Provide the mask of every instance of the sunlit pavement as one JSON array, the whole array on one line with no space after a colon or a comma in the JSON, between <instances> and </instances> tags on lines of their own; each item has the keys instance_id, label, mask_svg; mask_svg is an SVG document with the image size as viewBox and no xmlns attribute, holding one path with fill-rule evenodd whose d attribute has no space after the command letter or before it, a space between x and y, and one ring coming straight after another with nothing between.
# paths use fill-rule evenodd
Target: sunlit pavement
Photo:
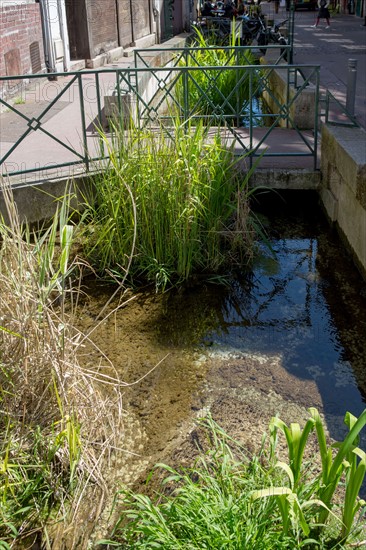
<instances>
[{"instance_id":1,"label":"sunlit pavement","mask_svg":"<svg viewBox=\"0 0 366 550\"><path fill-rule=\"evenodd\" d=\"M320 79L322 91L329 89L338 100L345 104L349 70L347 61L354 58L357 62L357 70L355 112L359 124L366 128L366 26L363 26L364 18L346 14L337 14L331 15L330 28L326 29L326 19L321 19L318 28L311 27L316 23L317 11L297 10L295 14L294 53L294 64L301 64L313 63L321 65ZM274 3L262 2L262 10L277 22L286 18L288 13L282 3L278 14L274 14Z\"/></svg>"}]
</instances>

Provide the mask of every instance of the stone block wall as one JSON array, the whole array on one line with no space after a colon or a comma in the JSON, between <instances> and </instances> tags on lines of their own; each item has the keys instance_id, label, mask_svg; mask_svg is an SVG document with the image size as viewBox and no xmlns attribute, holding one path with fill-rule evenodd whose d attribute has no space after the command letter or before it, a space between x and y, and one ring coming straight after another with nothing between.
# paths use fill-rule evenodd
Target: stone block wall
<instances>
[{"instance_id":1,"label":"stone block wall","mask_svg":"<svg viewBox=\"0 0 366 550\"><path fill-rule=\"evenodd\" d=\"M311 85L308 86L299 93L297 89L292 85L288 86L288 72L285 65L281 65L283 69L268 69L268 81L269 83L268 90L264 90L262 96L268 108L268 112L276 114L280 113L281 106L290 103L289 113L293 124L291 125L303 130L315 128L316 104L316 96L315 87ZM287 123L285 119L279 119L279 126L285 127ZM271 62L265 58L261 58L261 64ZM304 83L299 76L298 81L298 85Z\"/></svg>"},{"instance_id":2,"label":"stone block wall","mask_svg":"<svg viewBox=\"0 0 366 550\"><path fill-rule=\"evenodd\" d=\"M187 35L183 34L175 37L167 41L160 47L160 51L155 51L149 55L144 52L143 59L147 66L152 67L168 67L172 66L172 48L176 47L179 48L184 47L186 43ZM166 71L157 71L153 72L147 71L138 73L138 84L139 96L148 104L158 91L160 81L167 81L174 76L174 72L169 76ZM137 102L135 97L130 93L126 93L121 96L120 102L122 109L124 122L129 126L131 118L137 123ZM107 118L113 118L118 117L119 103L116 89L104 97L104 111ZM167 105L166 100L163 105L159 104L162 110Z\"/></svg>"},{"instance_id":3,"label":"stone block wall","mask_svg":"<svg viewBox=\"0 0 366 550\"><path fill-rule=\"evenodd\" d=\"M366 146L366 131L361 128L351 128L327 125L323 125L321 143L321 168L322 180L320 192L320 196L326 212L331 221L335 223L353 254L354 259L362 274L366 277Z\"/></svg>"}]
</instances>

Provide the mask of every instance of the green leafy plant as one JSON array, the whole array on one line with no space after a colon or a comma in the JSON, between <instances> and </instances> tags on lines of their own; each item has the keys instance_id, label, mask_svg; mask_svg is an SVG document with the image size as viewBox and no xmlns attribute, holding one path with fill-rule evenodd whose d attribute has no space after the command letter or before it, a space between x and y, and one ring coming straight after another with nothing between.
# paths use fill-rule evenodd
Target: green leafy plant
<instances>
[{"instance_id":1,"label":"green leafy plant","mask_svg":"<svg viewBox=\"0 0 366 550\"><path fill-rule=\"evenodd\" d=\"M288 450L289 466L291 470L292 484L293 488L296 490L302 474L303 458L305 448L309 435L313 429L316 421L312 418L307 421L303 430L301 431L299 423L291 423L289 428L279 417L273 417L270 424L270 433L274 448L276 445L277 434L279 429L285 434Z\"/></svg>"},{"instance_id":2,"label":"green leafy plant","mask_svg":"<svg viewBox=\"0 0 366 550\"><path fill-rule=\"evenodd\" d=\"M283 534L288 536L290 529L296 534L300 531L307 537L310 533L311 529L303 511L311 507L324 507L324 504L318 499L303 500L296 492L295 487L295 481L292 469L285 463L278 461L274 467L281 468L287 475L290 483L290 487L282 486L259 490L252 493L251 497L253 501L261 498L274 497L275 500L281 514ZM318 542L314 540L306 539L306 544Z\"/></svg>"},{"instance_id":3,"label":"green leafy plant","mask_svg":"<svg viewBox=\"0 0 366 550\"><path fill-rule=\"evenodd\" d=\"M284 533L287 533L291 522L293 528L300 524L305 535L309 534L311 530L318 533L326 528L326 522L333 507L333 497L344 476L346 487L341 520L342 528L338 539L345 542L350 534L357 513L365 507L366 503L358 497L366 472L366 453L357 447L360 432L366 426L366 409L358 419L348 412L345 417L345 422L350 430L343 441L328 446L323 423L319 413L316 408L309 408L310 416L302 432L298 423L292 423L289 428L283 421L276 417L272 419L270 426L272 447L272 457L275 456L275 449L279 430L283 432L286 438L289 463L277 462L276 466L281 467L287 474L291 487L281 486L253 492L252 499L274 496L281 512ZM322 471L311 482L305 475L306 469L303 462L304 451L309 435L315 428L319 446ZM302 510L304 506L316 506L315 521L310 527L306 522ZM334 457L334 449L339 449Z\"/></svg>"},{"instance_id":4,"label":"green leafy plant","mask_svg":"<svg viewBox=\"0 0 366 550\"><path fill-rule=\"evenodd\" d=\"M366 502L362 499L358 499L360 489L365 478L366 468L366 453L362 450L358 448L353 450L354 457L351 464L347 463L346 476L346 491L342 519L343 526L342 529L341 538L346 540L350 533L357 513L364 507L366 507ZM357 463L357 455L360 459Z\"/></svg>"},{"instance_id":5,"label":"green leafy plant","mask_svg":"<svg viewBox=\"0 0 366 550\"><path fill-rule=\"evenodd\" d=\"M226 147L218 131L209 133L209 129L201 123L193 126L181 125L176 118L170 136L162 131L130 129L127 135L121 130L115 129L115 140L112 145L104 138L109 151L110 163L95 179L95 198L89 202L84 219L84 242L88 261L101 273L107 271L123 278L128 270L132 282L153 282L158 289L185 281L197 274L210 276L235 263L246 262L250 259L253 251L254 228L248 206L248 200L251 193L248 188L248 176L240 175L236 168L238 160L234 160L231 149Z\"/></svg>"},{"instance_id":6,"label":"green leafy plant","mask_svg":"<svg viewBox=\"0 0 366 550\"><path fill-rule=\"evenodd\" d=\"M195 28L195 34L194 49L188 51L187 55L179 61L179 66L186 67L200 67L199 71L190 71L182 75L175 88L175 93L179 104L188 106L189 116L193 118L197 115L204 116L207 123L211 124L215 121L222 124L224 120L240 125L240 118L244 113L244 106L257 88L258 78L254 71L245 66L255 66L255 59L252 53L247 49L238 47L238 41L234 27L231 33L229 47L220 47L214 43L197 28ZM242 66L243 68L234 70L229 67ZM227 66L227 70L222 69Z\"/></svg>"},{"instance_id":7,"label":"green leafy plant","mask_svg":"<svg viewBox=\"0 0 366 550\"><path fill-rule=\"evenodd\" d=\"M323 524L327 519L333 496L341 480L342 475L345 474L346 492L343 507L342 522L343 520L342 538L346 538L350 532L355 514L361 507L365 506L365 501L356 501L366 472L365 453L357 447L360 433L366 425L366 408L358 419L348 412L345 417L345 422L350 431L342 442L327 446L323 423L318 412L315 408L311 408L310 413L315 422L322 464L321 482L318 491L318 496L325 506L318 515L318 523ZM333 458L333 449L338 449L336 454Z\"/></svg>"}]
</instances>

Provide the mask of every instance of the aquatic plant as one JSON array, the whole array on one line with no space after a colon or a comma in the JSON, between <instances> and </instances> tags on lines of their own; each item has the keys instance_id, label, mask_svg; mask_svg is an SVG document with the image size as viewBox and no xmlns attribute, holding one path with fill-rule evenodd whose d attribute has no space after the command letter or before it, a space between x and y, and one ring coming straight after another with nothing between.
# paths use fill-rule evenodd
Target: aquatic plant
<instances>
[{"instance_id":1,"label":"aquatic plant","mask_svg":"<svg viewBox=\"0 0 366 550\"><path fill-rule=\"evenodd\" d=\"M179 60L179 66L186 67L200 67L200 70L185 72L177 83L174 91L179 105L186 105L188 110L187 116L191 117L200 116L209 124L215 123L223 124L224 120L235 125L241 125L242 116L244 112L244 107L256 92L258 87L258 77L253 70L249 70L246 66L253 66L257 64L255 57L249 49L239 47L239 39L236 35L234 27L231 33L229 47L220 47L211 41L209 36L205 36L198 28L194 27L195 33L193 45L195 49L187 50L187 54ZM229 68L235 66L243 67L234 70ZM227 71L221 68L228 67Z\"/></svg>"},{"instance_id":2,"label":"aquatic plant","mask_svg":"<svg viewBox=\"0 0 366 550\"><path fill-rule=\"evenodd\" d=\"M334 508L333 497L340 485L345 483L345 491L344 500L341 506L340 534L336 539L337 543L345 543L351 532L357 512L366 508L366 502L358 497L366 472L366 453L357 446L359 442L359 435L366 425L366 408L358 419L348 412L345 416L345 422L350 430L343 441L327 446L324 424L317 409L309 408L310 416L302 432L298 423L292 423L289 428L283 421L276 417L272 419L270 426L272 446L272 456L274 456L278 430L282 431L286 438L288 453L288 464L281 461L276 461L276 467L282 468L286 473L290 483L290 487L282 486L255 491L252 496L254 500L261 498L274 498L277 503L281 513L283 524L283 533L287 534L291 525L294 529L300 527L305 536L317 535L326 529L326 522L330 514L336 517L332 509ZM320 473L310 480L305 476L306 468L303 462L304 451L310 432L316 430L322 468ZM304 506L315 508L311 523L306 521L303 511Z\"/></svg>"},{"instance_id":3,"label":"aquatic plant","mask_svg":"<svg viewBox=\"0 0 366 550\"><path fill-rule=\"evenodd\" d=\"M121 490L116 497L116 505L122 509L109 540L100 541L120 548L202 549L260 549L264 550L305 548L336 549L346 548L347 539L352 534L354 542L351 547L358 547L363 527L356 522L361 519L366 503L357 498L364 474L364 454L351 444L366 424L365 414L349 420L350 432L342 443L333 445L339 450L332 463L330 451L326 453L327 473L327 479L322 472L311 479L309 465L303 461L304 448L310 433L316 427L320 417L315 409L310 409L310 418L303 431L296 422L290 428L277 418L272 420L270 428L271 436L269 450L263 444L261 452L251 458L240 443L234 440L208 416L199 423L209 437L208 444L203 445L200 437L199 456L192 468L174 469L161 463L155 467L167 474L163 481L162 490L153 498L145 494L137 494L128 489ZM342 456L352 459L348 452L359 458L358 464L343 464L342 471L347 472L345 501L339 515L337 506L330 503L328 487L333 487L334 479L328 475L333 471L338 476ZM289 464L277 460L277 430L285 433L289 452ZM319 516L325 510L333 522L319 523ZM319 455L319 463L325 457ZM317 462L313 455L312 462Z\"/></svg>"},{"instance_id":4,"label":"aquatic plant","mask_svg":"<svg viewBox=\"0 0 366 550\"><path fill-rule=\"evenodd\" d=\"M322 471L317 490L317 494L325 505L318 515L318 524L324 524L328 517L333 495L341 482L341 478L344 474L346 491L343 506L341 539L346 540L350 532L355 515L362 507L366 507L366 502L358 500L358 495L366 474L366 453L358 447L360 439L359 435L366 425L366 408L358 419L348 411L345 416L345 424L349 427L349 432L343 441L327 447L323 424L318 412L314 407L309 410L315 423L322 463ZM333 449L337 450L333 458Z\"/></svg>"},{"instance_id":5,"label":"aquatic plant","mask_svg":"<svg viewBox=\"0 0 366 550\"><path fill-rule=\"evenodd\" d=\"M115 128L113 144L104 136L110 159L108 166L94 179L95 194L94 200L88 202L84 220L84 248L89 262L101 273L106 271L124 276L127 269L132 283L151 282L161 289L187 280L197 274L208 277L235 263L248 261L253 251L254 228L248 204L251 192L248 188L248 179L251 172L244 176L237 168L237 161L217 130L210 130L201 123L195 125L181 124L176 118L168 136L163 130L131 128L128 132Z\"/></svg>"}]
</instances>

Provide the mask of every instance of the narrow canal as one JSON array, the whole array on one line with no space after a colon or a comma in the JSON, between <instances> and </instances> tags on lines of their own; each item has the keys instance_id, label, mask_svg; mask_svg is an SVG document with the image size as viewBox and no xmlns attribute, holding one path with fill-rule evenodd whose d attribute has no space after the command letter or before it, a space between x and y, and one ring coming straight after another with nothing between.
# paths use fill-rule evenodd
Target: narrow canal
<instances>
[{"instance_id":1,"label":"narrow canal","mask_svg":"<svg viewBox=\"0 0 366 550\"><path fill-rule=\"evenodd\" d=\"M221 317L217 327L206 334L204 341L210 343L212 350L269 356L280 356L282 366L292 378L294 384L288 396L296 399L298 380L314 382L332 437L339 438L344 433L343 418L347 410L358 416L366 405L366 285L355 268L351 259L336 234L331 231L316 203L316 197L304 194L299 201L295 192L282 199L274 196L263 198L258 213L266 216L274 257L265 254L257 260L252 272L236 279L222 300L220 309ZM298 394L299 401L304 399Z\"/></svg>"},{"instance_id":2,"label":"narrow canal","mask_svg":"<svg viewBox=\"0 0 366 550\"><path fill-rule=\"evenodd\" d=\"M124 381L131 383L145 376L141 382L126 388L124 404L126 418L123 445L127 451L136 453L121 474L124 482L133 482L156 462L173 460L180 463L188 462L190 453L186 442L192 435L193 419L210 410L214 418L232 435L242 439L250 448L258 448L271 416L277 413L286 422L304 423L308 416L307 409L314 405L323 414L330 436L336 439L347 433L343 421L346 410L358 416L366 405L366 285L336 233L328 225L314 195L296 191L282 196L272 193L264 194L255 208L267 231L273 254L264 243L252 269L233 273L225 285L203 283L161 295L150 292L139 292L133 300L106 320L93 336L96 343L113 363ZM79 328L87 330L93 325L95 317L111 291L99 284L84 306ZM104 361L97 351L86 350L88 362Z\"/></svg>"}]
</instances>

